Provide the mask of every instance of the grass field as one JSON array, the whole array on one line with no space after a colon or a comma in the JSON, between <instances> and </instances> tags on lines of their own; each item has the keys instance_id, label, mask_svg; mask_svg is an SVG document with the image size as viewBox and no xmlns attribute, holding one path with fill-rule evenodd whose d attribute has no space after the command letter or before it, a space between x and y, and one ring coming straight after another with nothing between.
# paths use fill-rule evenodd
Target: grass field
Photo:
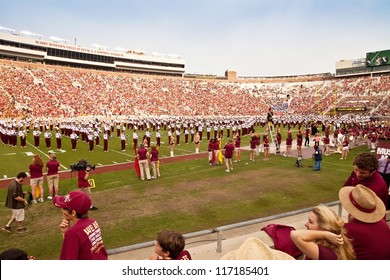
<instances>
[{"instance_id":1,"label":"grass field","mask_svg":"<svg viewBox=\"0 0 390 280\"><path fill-rule=\"evenodd\" d=\"M157 232L163 229L175 229L185 233L196 231L313 206L318 204L338 200L338 190L352 171L352 158L358 153L366 151L366 147L359 147L351 150L348 160L340 162L338 153L324 158L322 172L312 172L312 159L304 159L302 168L295 168L295 159L271 155L270 161L265 162L260 159L249 163L249 152L242 152L242 161L234 165L234 172L226 173L223 166L209 166L206 159L163 164L160 167L161 175L160 179L149 181L139 181L133 169L101 174L91 174L97 186L93 191L92 198L99 210L90 213L91 217L95 218L101 226L106 247L110 249L146 241L154 240ZM58 259L62 241L58 226L62 218L60 210L54 207L49 200L27 208L25 224L31 229L27 234L9 234L2 231L0 251L12 247L17 247L25 250L39 259ZM96 164L108 164L133 160L131 148L125 153L120 152L119 140L114 137L108 146L114 150L104 154L99 147L94 153L89 153L86 144L79 143L77 152L68 152L69 139L62 139L65 152L58 155L59 161L66 167L83 157ZM25 151L39 152L30 146L26 149L6 147L3 144L0 148L1 167L2 173L13 177L18 171L27 171L32 157L25 155ZM60 193L64 194L76 188L77 183L75 178L60 181ZM182 145L177 147L175 154L185 154L194 152L194 144ZM4 207L0 207L0 217L3 227L10 216L10 210ZM0 201L5 201L6 189L0 189ZM161 155L170 155L164 144L160 151ZM205 140L201 147L201 151L206 151ZM243 146L249 141L244 137ZM24 186L24 190L30 190L29 186Z\"/></svg>"}]
</instances>

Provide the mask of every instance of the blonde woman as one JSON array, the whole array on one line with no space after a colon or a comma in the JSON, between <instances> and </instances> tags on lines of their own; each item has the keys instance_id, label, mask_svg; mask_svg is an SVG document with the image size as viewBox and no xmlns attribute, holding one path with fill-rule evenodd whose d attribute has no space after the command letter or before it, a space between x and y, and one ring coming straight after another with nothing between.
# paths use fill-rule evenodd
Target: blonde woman
<instances>
[{"instance_id":1,"label":"blonde woman","mask_svg":"<svg viewBox=\"0 0 390 280\"><path fill-rule=\"evenodd\" d=\"M309 215L305 226L308 230L303 230L291 231L290 235L293 242L301 251L305 255L303 259L310 260L347 260L356 259L351 242L346 236L346 232L343 220L333 211L329 208L323 205L319 205L312 210Z\"/></svg>"},{"instance_id":2,"label":"blonde woman","mask_svg":"<svg viewBox=\"0 0 390 280\"><path fill-rule=\"evenodd\" d=\"M41 157L37 154L32 157L32 162L29 167L30 177L30 182L32 195L33 199L32 198L32 203L35 204L37 203L36 190L37 192L36 188L39 187L39 192L40 198L38 198L38 202L42 202L44 201L43 196L44 198L43 179L43 168L44 164Z\"/></svg>"}]
</instances>

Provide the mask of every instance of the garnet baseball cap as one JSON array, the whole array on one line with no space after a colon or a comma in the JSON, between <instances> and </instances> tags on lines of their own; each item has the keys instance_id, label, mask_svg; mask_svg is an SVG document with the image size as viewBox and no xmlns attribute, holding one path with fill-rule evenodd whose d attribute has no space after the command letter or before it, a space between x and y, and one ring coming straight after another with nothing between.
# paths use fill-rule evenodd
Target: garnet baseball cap
<instances>
[{"instance_id":1,"label":"garnet baseball cap","mask_svg":"<svg viewBox=\"0 0 390 280\"><path fill-rule=\"evenodd\" d=\"M67 208L74 211L79 214L86 214L90 208L92 203L90 197L85 193L81 191L73 191L68 194L64 196L55 196L53 199L53 203L56 207L61 208Z\"/></svg>"}]
</instances>

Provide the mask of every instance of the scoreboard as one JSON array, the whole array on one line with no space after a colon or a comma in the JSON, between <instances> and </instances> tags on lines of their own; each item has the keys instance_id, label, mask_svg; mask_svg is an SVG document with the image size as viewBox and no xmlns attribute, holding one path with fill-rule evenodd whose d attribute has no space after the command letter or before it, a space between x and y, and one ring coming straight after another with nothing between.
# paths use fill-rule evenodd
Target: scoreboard
<instances>
[{"instance_id":1,"label":"scoreboard","mask_svg":"<svg viewBox=\"0 0 390 280\"><path fill-rule=\"evenodd\" d=\"M378 51L366 53L366 66L371 67L382 66L386 65L390 65L389 60L390 54L390 50L381 50L383 51Z\"/></svg>"}]
</instances>

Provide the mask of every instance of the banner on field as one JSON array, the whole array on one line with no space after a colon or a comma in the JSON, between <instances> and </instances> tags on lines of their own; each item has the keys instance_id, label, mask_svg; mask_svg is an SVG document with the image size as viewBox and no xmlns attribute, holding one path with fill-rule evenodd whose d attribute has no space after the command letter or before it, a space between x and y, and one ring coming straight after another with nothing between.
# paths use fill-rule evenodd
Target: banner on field
<instances>
[{"instance_id":1,"label":"banner on field","mask_svg":"<svg viewBox=\"0 0 390 280\"><path fill-rule=\"evenodd\" d=\"M385 157L390 156L390 140L379 140L376 149L376 156L378 159L382 157Z\"/></svg>"}]
</instances>

